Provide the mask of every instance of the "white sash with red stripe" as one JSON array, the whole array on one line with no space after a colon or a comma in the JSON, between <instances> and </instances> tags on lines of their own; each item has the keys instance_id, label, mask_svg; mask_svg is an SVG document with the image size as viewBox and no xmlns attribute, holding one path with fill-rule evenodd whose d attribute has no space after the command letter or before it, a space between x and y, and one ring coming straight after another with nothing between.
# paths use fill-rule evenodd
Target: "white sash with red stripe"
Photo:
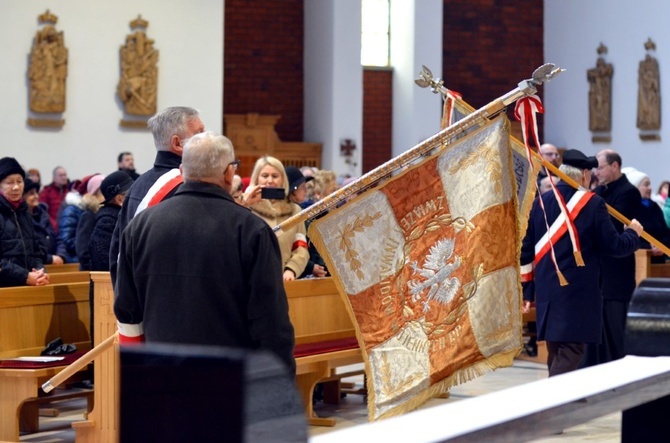
<instances>
[{"instance_id":1,"label":"white sash with red stripe","mask_svg":"<svg viewBox=\"0 0 670 443\"><path fill-rule=\"evenodd\" d=\"M174 168L164 174L154 183L140 203L133 217L140 213L145 209L154 205L161 201L178 186L184 182L180 172L179 168Z\"/></svg>"},{"instance_id":2,"label":"white sash with red stripe","mask_svg":"<svg viewBox=\"0 0 670 443\"><path fill-rule=\"evenodd\" d=\"M549 236L551 236L551 243L555 244L568 230L564 214L561 212L557 218L550 227L548 232L545 233L535 245L535 257L534 262L537 263L549 252L550 248ZM576 191L566 206L569 213L570 220L574 221L584 207L594 194L590 191Z\"/></svg>"}]
</instances>

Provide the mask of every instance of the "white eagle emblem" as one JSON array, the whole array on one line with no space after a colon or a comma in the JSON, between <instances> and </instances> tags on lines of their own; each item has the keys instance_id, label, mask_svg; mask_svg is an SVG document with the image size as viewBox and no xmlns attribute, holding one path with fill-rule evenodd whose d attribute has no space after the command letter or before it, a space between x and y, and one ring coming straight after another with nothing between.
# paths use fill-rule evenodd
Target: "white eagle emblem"
<instances>
[{"instance_id":1,"label":"white eagle emblem","mask_svg":"<svg viewBox=\"0 0 670 443\"><path fill-rule=\"evenodd\" d=\"M428 304L430 300L434 299L441 304L447 304L454 298L460 286L460 281L455 277L449 277L453 272L461 266L461 259L458 255L450 262L454 249L454 239L443 239L435 243L430 249L429 254L426 258L423 268L419 268L416 260L410 263L413 270L413 274L418 274L424 280L410 280L407 284L414 303L420 300L424 291L428 288L428 292L423 302L425 313L430 309Z\"/></svg>"}]
</instances>

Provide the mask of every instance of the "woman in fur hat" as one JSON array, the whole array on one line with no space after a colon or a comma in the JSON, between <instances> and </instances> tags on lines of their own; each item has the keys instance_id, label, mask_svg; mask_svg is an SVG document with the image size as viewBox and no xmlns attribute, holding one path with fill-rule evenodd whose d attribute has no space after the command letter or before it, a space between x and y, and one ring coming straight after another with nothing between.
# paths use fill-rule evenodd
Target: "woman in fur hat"
<instances>
[{"instance_id":1,"label":"woman in fur hat","mask_svg":"<svg viewBox=\"0 0 670 443\"><path fill-rule=\"evenodd\" d=\"M16 160L10 157L0 158L0 287L18 286L27 285L35 286L48 285L49 277L45 272L43 264L45 257L45 253L36 237L27 204L23 199L25 172Z\"/></svg>"},{"instance_id":2,"label":"woman in fur hat","mask_svg":"<svg viewBox=\"0 0 670 443\"><path fill-rule=\"evenodd\" d=\"M300 207L289 200L289 182L283 164L276 158L269 156L258 158L251 177L249 188L245 192L245 202L254 213L265 220L273 228L286 220L301 211ZM284 269L283 277L285 281L292 281L303 273L309 258L305 227L304 223L300 223L287 230L278 238ZM282 199L259 199L261 189L266 187L273 188L283 188L286 196Z\"/></svg>"}]
</instances>

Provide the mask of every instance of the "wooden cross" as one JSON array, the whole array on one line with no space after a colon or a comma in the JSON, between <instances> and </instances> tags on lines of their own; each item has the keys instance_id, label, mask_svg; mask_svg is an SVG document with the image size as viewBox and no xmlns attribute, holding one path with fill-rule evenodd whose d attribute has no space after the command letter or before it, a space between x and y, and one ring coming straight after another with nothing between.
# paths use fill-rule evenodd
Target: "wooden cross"
<instances>
[{"instance_id":1,"label":"wooden cross","mask_svg":"<svg viewBox=\"0 0 670 443\"><path fill-rule=\"evenodd\" d=\"M341 153L342 153L347 157L349 157L353 155L353 151L356 149L356 145L353 143L351 139L345 139L344 142L341 142L340 147Z\"/></svg>"}]
</instances>

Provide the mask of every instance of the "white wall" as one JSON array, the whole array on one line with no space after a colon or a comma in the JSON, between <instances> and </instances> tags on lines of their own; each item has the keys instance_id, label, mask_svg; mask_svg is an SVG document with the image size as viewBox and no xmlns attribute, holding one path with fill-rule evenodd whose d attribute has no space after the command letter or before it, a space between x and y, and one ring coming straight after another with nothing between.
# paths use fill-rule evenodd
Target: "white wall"
<instances>
[{"instance_id":1,"label":"white wall","mask_svg":"<svg viewBox=\"0 0 670 443\"><path fill-rule=\"evenodd\" d=\"M443 5L442 0L422 0L418 2L391 2L391 64L394 70L393 77L393 139L392 154L397 156L437 133L440 129L442 100L428 89L422 89L414 83L423 65L429 68L436 78L442 78L442 24L443 18L442 9Z\"/></svg>"},{"instance_id":2,"label":"white wall","mask_svg":"<svg viewBox=\"0 0 670 443\"><path fill-rule=\"evenodd\" d=\"M67 168L70 178L78 178L94 172L108 173L116 170L116 158L119 152L130 149L134 154L137 171L143 172L152 167L155 151L151 135L147 130L127 130L118 125L124 113L115 92L119 77L119 49L130 32L129 23L139 14L150 23L146 31L159 51L158 109L178 105L192 106L200 110L207 129L221 132L223 107L223 0L118 0L107 2L80 0L61 2L41 0L0 0L0 38L3 67L0 71L0 126L2 133L0 156L15 156L26 168L35 167L41 171L43 184L51 182L51 169L59 164ZM28 126L28 93L27 74L29 55L36 31L41 28L36 18L47 9L58 16L57 30L64 31L65 45L69 51L65 123L62 129L39 129Z\"/></svg>"},{"instance_id":3,"label":"white wall","mask_svg":"<svg viewBox=\"0 0 670 443\"><path fill-rule=\"evenodd\" d=\"M322 167L340 173L348 173L354 176L360 176L362 169L361 154L362 138L363 72L361 64L361 6L359 0L307 0L305 5L304 70L304 141L323 143ZM356 146L352 159L352 164L345 164L346 158L340 154L340 143L345 139L351 139Z\"/></svg>"},{"instance_id":4,"label":"white wall","mask_svg":"<svg viewBox=\"0 0 670 443\"><path fill-rule=\"evenodd\" d=\"M544 86L545 124L545 141L564 147L579 149L592 155L605 148L615 149L622 157L624 166L632 166L649 174L654 192L661 180L670 179L670 101L662 96L670 90L670 27L668 23L670 4L667 0L639 0L632 2L625 0L544 0L544 49L545 61L554 63L568 70ZM661 91L661 119L660 142L641 141L636 123L639 62L647 55L643 45L650 37L657 45L655 56L659 62ZM592 143L588 123L588 91L587 70L595 66L598 55L596 50L602 41L609 50L604 59L614 67L612 98L612 143Z\"/></svg>"}]
</instances>

